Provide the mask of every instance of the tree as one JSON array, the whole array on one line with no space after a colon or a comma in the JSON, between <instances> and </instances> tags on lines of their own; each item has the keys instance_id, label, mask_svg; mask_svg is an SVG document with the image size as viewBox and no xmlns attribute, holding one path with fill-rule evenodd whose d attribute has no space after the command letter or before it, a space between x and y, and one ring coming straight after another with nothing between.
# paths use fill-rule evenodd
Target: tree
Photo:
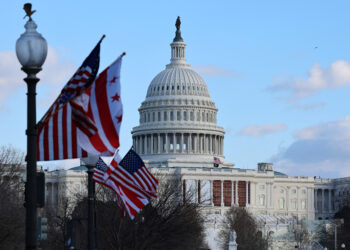
<instances>
[{"instance_id":1,"label":"tree","mask_svg":"<svg viewBox=\"0 0 350 250\"><path fill-rule=\"evenodd\" d=\"M164 178L160 183L158 199L153 200L132 220L127 216L122 218L122 212L115 200L115 194L105 187L99 186L98 194L99 200L96 201L96 219L97 223L96 228L98 239L98 249L200 249L204 244L204 226L199 204L191 202L192 194L188 191L183 198L181 178ZM87 200L85 199L78 204L73 213L73 218L84 218L87 214ZM86 223L75 223L81 227L73 230L82 234L76 237L83 239L86 234ZM74 246L80 249L86 248L86 242L82 241L78 242L74 239L72 239L73 244L80 244Z\"/></svg>"},{"instance_id":2,"label":"tree","mask_svg":"<svg viewBox=\"0 0 350 250\"><path fill-rule=\"evenodd\" d=\"M334 233L334 229L335 223L337 226L337 248L340 249L341 244L344 243L346 247L350 247L350 207L347 205L345 205L336 213L334 217L335 221L330 225L328 226L328 230L325 230L325 236L322 241L323 245L330 249L334 248L334 244L335 238Z\"/></svg>"},{"instance_id":3,"label":"tree","mask_svg":"<svg viewBox=\"0 0 350 250\"><path fill-rule=\"evenodd\" d=\"M239 207L232 207L225 215L223 223L223 229L220 233L221 244L223 249L227 249L229 241L229 233L232 229L236 231L237 237L236 241L238 245L238 249L246 250L255 249L263 250L267 248L268 243L266 239L264 239L262 233L258 229L258 225L251 214L247 209Z\"/></svg>"},{"instance_id":4,"label":"tree","mask_svg":"<svg viewBox=\"0 0 350 250\"><path fill-rule=\"evenodd\" d=\"M24 183L22 178L25 168L23 164L24 162L24 154L20 151L10 146L2 146L0 149L0 219L0 245L2 249L24 249L25 212L24 203Z\"/></svg>"}]
</instances>

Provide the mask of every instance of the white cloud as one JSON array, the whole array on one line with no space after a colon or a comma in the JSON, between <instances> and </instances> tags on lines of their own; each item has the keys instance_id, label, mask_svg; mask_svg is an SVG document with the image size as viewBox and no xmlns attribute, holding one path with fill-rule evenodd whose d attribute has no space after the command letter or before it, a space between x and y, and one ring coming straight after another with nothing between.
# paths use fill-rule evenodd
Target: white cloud
<instances>
[{"instance_id":1,"label":"white cloud","mask_svg":"<svg viewBox=\"0 0 350 250\"><path fill-rule=\"evenodd\" d=\"M43 70L38 74L40 81L38 84L38 88L43 88L47 91L44 98L38 98L39 105L53 102L53 99L57 96L61 89L72 74L73 74L76 67L71 64L67 63L61 61L58 52L49 46L48 51L48 56L43 66ZM25 73L20 70L21 66L18 61L14 51L0 51L0 111L6 109L6 101L21 87L26 84L23 80Z\"/></svg>"},{"instance_id":2,"label":"white cloud","mask_svg":"<svg viewBox=\"0 0 350 250\"><path fill-rule=\"evenodd\" d=\"M296 140L292 144L272 158L272 160L278 169L289 174L298 175L325 176L333 177L350 175L350 116L340 119L340 120L324 123L309 127L296 132L295 135Z\"/></svg>"},{"instance_id":3,"label":"white cloud","mask_svg":"<svg viewBox=\"0 0 350 250\"><path fill-rule=\"evenodd\" d=\"M325 107L326 105L325 101L320 103L306 104L299 104L293 105L289 108L294 109L298 109L306 111L317 109L321 109Z\"/></svg>"},{"instance_id":4,"label":"white cloud","mask_svg":"<svg viewBox=\"0 0 350 250\"><path fill-rule=\"evenodd\" d=\"M211 65L201 65L203 66L198 65L197 66L193 66L194 70L200 74L200 75L211 76L222 76L231 78L236 77L237 77L237 73L232 70L219 68L215 66Z\"/></svg>"},{"instance_id":5,"label":"white cloud","mask_svg":"<svg viewBox=\"0 0 350 250\"><path fill-rule=\"evenodd\" d=\"M272 92L285 92L289 93L292 99L300 99L308 97L313 95L319 92L326 89L337 89L342 87L346 87L350 86L350 63L346 61L342 60L338 60L333 63L327 68L323 69L319 64L315 64L309 71L306 79L300 77L296 77L290 80L284 78L280 78L276 80L276 84L273 86L271 86L267 89Z\"/></svg>"},{"instance_id":6,"label":"white cloud","mask_svg":"<svg viewBox=\"0 0 350 250\"><path fill-rule=\"evenodd\" d=\"M267 124L263 125L250 125L243 128L238 134L239 135L249 136L256 137L260 137L264 136L268 134L277 133L275 132L283 131L287 129L287 125L283 124Z\"/></svg>"}]
</instances>

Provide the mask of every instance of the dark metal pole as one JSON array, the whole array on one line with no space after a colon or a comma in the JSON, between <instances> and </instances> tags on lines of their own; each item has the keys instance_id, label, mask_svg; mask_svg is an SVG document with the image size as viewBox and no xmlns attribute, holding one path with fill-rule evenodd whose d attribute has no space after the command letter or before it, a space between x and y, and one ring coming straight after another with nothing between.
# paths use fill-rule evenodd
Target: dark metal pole
<instances>
[{"instance_id":1,"label":"dark metal pole","mask_svg":"<svg viewBox=\"0 0 350 250\"><path fill-rule=\"evenodd\" d=\"M95 193L95 184L92 178L93 176L93 170L95 166L96 165L87 165L88 171L87 170L88 176L88 250L93 250L95 247L95 230L94 223L95 209L94 205Z\"/></svg>"},{"instance_id":2,"label":"dark metal pole","mask_svg":"<svg viewBox=\"0 0 350 250\"><path fill-rule=\"evenodd\" d=\"M28 89L27 98L27 128L26 132L27 138L27 178L25 186L25 196L26 218L26 229L25 233L26 245L26 249L37 249L37 194L36 190L37 168L37 160L36 153L37 155L36 142L37 135L36 120L36 85L39 80L35 75L42 69L37 67L35 68L24 68L23 66L22 70L27 73L27 77L23 79L27 84Z\"/></svg>"}]
</instances>

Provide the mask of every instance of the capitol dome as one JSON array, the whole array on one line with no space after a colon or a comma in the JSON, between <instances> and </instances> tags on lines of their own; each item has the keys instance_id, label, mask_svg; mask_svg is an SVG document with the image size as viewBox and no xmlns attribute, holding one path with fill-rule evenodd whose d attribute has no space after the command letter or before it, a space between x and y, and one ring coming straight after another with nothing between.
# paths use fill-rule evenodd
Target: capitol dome
<instances>
[{"instance_id":1,"label":"capitol dome","mask_svg":"<svg viewBox=\"0 0 350 250\"><path fill-rule=\"evenodd\" d=\"M180 67L169 64L166 69L159 73L152 81L148 89L146 99L152 99L152 97L158 98L161 96L167 96L171 95L174 96L178 95L185 96L183 95L192 96L198 96L210 98L209 92L207 86L201 76L190 68L184 66Z\"/></svg>"},{"instance_id":2,"label":"capitol dome","mask_svg":"<svg viewBox=\"0 0 350 250\"><path fill-rule=\"evenodd\" d=\"M133 146L138 154L147 162L148 166L159 167L183 166L204 167L213 167L213 157L220 157L221 161L224 161L224 132L223 128L216 125L217 119L217 109L214 102L211 100L208 88L206 84L200 75L191 69L190 65L186 63L185 54L185 50L186 44L181 36L179 17L176 23L176 35L171 45L171 57L170 62L163 71L156 75L149 85L145 101L143 101L139 110L140 115L139 126L133 128L132 132L133 142ZM232 166L232 163L224 163L222 165Z\"/></svg>"}]
</instances>

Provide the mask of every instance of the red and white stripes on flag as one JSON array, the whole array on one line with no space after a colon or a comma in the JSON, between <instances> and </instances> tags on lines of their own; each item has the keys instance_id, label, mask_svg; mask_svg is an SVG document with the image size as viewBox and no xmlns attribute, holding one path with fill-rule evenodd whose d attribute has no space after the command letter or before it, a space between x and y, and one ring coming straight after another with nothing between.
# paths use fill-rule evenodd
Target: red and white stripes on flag
<instances>
[{"instance_id":1,"label":"red and white stripes on flag","mask_svg":"<svg viewBox=\"0 0 350 250\"><path fill-rule=\"evenodd\" d=\"M157 197L158 180L148 171L141 158L131 149L121 161L120 156L116 153L109 167L105 164L101 158L99 160L96 165L94 175L93 177L94 181L111 188L117 195L117 201L120 207L125 208L131 219L145 206L148 204L150 199ZM124 203L124 206L120 203Z\"/></svg>"},{"instance_id":2,"label":"red and white stripes on flag","mask_svg":"<svg viewBox=\"0 0 350 250\"><path fill-rule=\"evenodd\" d=\"M101 39L72 77L66 84L58 97L37 125L38 129L37 140L37 161L60 160L65 159L78 158L87 156L86 152L82 150L77 141L77 130L75 122L72 121L72 108L70 104L71 100L82 93L87 88L92 84L96 77L97 72L99 68L99 59Z\"/></svg>"},{"instance_id":3,"label":"red and white stripes on flag","mask_svg":"<svg viewBox=\"0 0 350 250\"><path fill-rule=\"evenodd\" d=\"M119 146L119 133L122 120L123 110L121 99L120 86L120 71L123 54L113 63L100 74L90 88L79 98L75 100L75 104L80 105L85 112L86 117L90 119L97 128L97 133L93 133L93 128L88 123L81 121L79 128L84 127L90 129L78 129L78 140L80 145L83 149L91 154L98 155L109 156L113 155L116 150Z\"/></svg>"},{"instance_id":4,"label":"red and white stripes on flag","mask_svg":"<svg viewBox=\"0 0 350 250\"><path fill-rule=\"evenodd\" d=\"M37 145L37 161L43 161L56 160L77 158L86 157L87 155L86 151L82 150L78 144L77 137L77 129L75 123L72 122L71 113L72 115L70 103L69 103L62 108L52 116L50 117L48 121L40 125L38 130Z\"/></svg>"}]
</instances>

